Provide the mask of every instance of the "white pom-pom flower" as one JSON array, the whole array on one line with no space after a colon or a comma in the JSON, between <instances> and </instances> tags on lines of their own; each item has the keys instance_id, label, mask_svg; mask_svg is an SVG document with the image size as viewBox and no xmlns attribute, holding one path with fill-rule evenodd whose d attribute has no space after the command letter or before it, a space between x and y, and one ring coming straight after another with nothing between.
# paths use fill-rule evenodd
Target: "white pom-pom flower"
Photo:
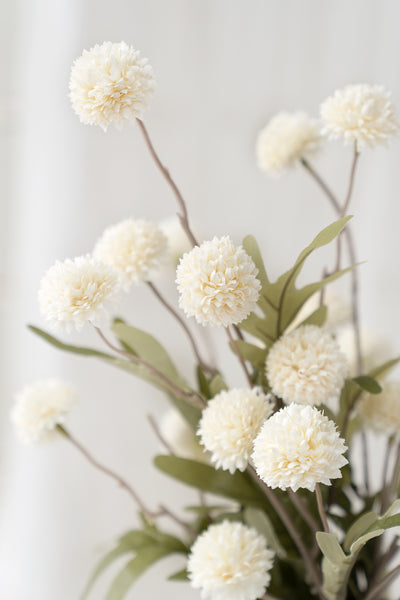
<instances>
[{"instance_id":1,"label":"white pom-pom flower","mask_svg":"<svg viewBox=\"0 0 400 600\"><path fill-rule=\"evenodd\" d=\"M162 438L168 445L174 454L180 457L194 460L202 462L208 462L208 455L201 446L195 434L186 421L177 410L171 409L165 414L160 423L160 433Z\"/></svg>"},{"instance_id":2,"label":"white pom-pom flower","mask_svg":"<svg viewBox=\"0 0 400 600\"><path fill-rule=\"evenodd\" d=\"M44 379L36 382L17 393L15 398L16 402L11 414L11 418L19 438L23 443L34 443L49 440L54 437L56 426L64 423L67 415L77 401L77 394L76 389L64 382L56 379Z\"/></svg>"},{"instance_id":3,"label":"white pom-pom flower","mask_svg":"<svg viewBox=\"0 0 400 600\"><path fill-rule=\"evenodd\" d=\"M256 147L256 155L259 168L270 174L280 174L297 163L300 159L305 158L319 149L321 138L319 128L315 120L311 119L308 115L302 112L290 113L282 112L277 114L259 134Z\"/></svg>"},{"instance_id":4,"label":"white pom-pom flower","mask_svg":"<svg viewBox=\"0 0 400 600\"><path fill-rule=\"evenodd\" d=\"M342 477L340 469L348 462L343 455L347 448L337 432L335 424L320 411L314 407L301 405L293 403L277 412L265 422L255 441L252 459L259 477L272 488L278 487L283 490L290 488L295 491L299 488L305 488L313 492L317 483L330 484L330 480Z\"/></svg>"},{"instance_id":5,"label":"white pom-pom flower","mask_svg":"<svg viewBox=\"0 0 400 600\"><path fill-rule=\"evenodd\" d=\"M347 86L340 90L336 90L333 95L325 100L321 106L321 116L324 122L323 133L327 134L331 139L343 139L345 143L356 143L358 150L386 143L387 139L398 131L397 117L389 93L380 85L357 84Z\"/></svg>"},{"instance_id":6,"label":"white pom-pom flower","mask_svg":"<svg viewBox=\"0 0 400 600\"><path fill-rule=\"evenodd\" d=\"M211 461L218 467L233 473L236 469L244 471L248 464L253 447L253 442L265 420L271 415L274 404L270 396L266 396L260 388L247 389L243 388L221 392L211 400L203 411L198 430L198 434L203 445L211 454Z\"/></svg>"},{"instance_id":7,"label":"white pom-pom flower","mask_svg":"<svg viewBox=\"0 0 400 600\"><path fill-rule=\"evenodd\" d=\"M279 338L270 349L266 362L266 374L271 387L274 394L282 399L287 404L293 402L301 404L317 405L338 398L348 372L347 362L336 341L328 331L313 325L303 325Z\"/></svg>"},{"instance_id":8,"label":"white pom-pom flower","mask_svg":"<svg viewBox=\"0 0 400 600\"><path fill-rule=\"evenodd\" d=\"M127 290L131 284L147 280L158 271L168 257L168 242L166 237L158 226L144 220L127 219L119 223L108 227L97 242L92 255L100 261L113 267L119 273L122 286Z\"/></svg>"},{"instance_id":9,"label":"white pom-pom flower","mask_svg":"<svg viewBox=\"0 0 400 600\"><path fill-rule=\"evenodd\" d=\"M212 525L198 537L191 548L189 556L187 569L192 587L200 589L202 598L212 600L255 600L263 595L270 581L270 571L273 565L273 551L268 548L264 537L255 530L239 522L222 521L224 522Z\"/></svg>"},{"instance_id":10,"label":"white pom-pom flower","mask_svg":"<svg viewBox=\"0 0 400 600\"><path fill-rule=\"evenodd\" d=\"M375 431L400 437L400 382L387 382L382 385L383 388L381 394L364 394L358 406L358 411L366 425Z\"/></svg>"},{"instance_id":11,"label":"white pom-pom flower","mask_svg":"<svg viewBox=\"0 0 400 600\"><path fill-rule=\"evenodd\" d=\"M63 262L57 261L47 272L41 280L38 296L40 308L43 315L50 323L53 328L69 331L73 328L80 330L87 321L97 324L100 318L106 314L105 302L115 300L120 286L118 275L115 270L90 256L83 256L73 259L67 259Z\"/></svg>"},{"instance_id":12,"label":"white pom-pom flower","mask_svg":"<svg viewBox=\"0 0 400 600\"><path fill-rule=\"evenodd\" d=\"M206 241L194 248L183 256L177 268L177 279L178 289L180 293L179 304L188 317L194 316L201 325L227 326L239 323L254 310L259 296L261 285L257 277L258 271L252 259L241 246L236 247L228 236L220 238L215 237L210 241Z\"/></svg>"},{"instance_id":13,"label":"white pom-pom flower","mask_svg":"<svg viewBox=\"0 0 400 600\"><path fill-rule=\"evenodd\" d=\"M72 106L83 124L98 125L105 131L110 124L114 124L119 129L125 121L132 121L141 117L149 102L155 86L153 71L146 58L142 57L140 52L129 46L124 42L117 43L105 42L100 45L96 45L88 51L84 50L82 55L74 62L71 72L69 87Z\"/></svg>"}]
</instances>

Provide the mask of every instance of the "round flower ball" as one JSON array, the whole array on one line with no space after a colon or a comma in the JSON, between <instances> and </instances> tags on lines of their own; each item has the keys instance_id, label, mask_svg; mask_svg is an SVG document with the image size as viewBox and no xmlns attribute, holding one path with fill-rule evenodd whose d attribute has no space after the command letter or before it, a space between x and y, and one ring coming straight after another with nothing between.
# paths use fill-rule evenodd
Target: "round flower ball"
<instances>
[{"instance_id":1,"label":"round flower ball","mask_svg":"<svg viewBox=\"0 0 400 600\"><path fill-rule=\"evenodd\" d=\"M119 129L124 122L140 118L147 107L154 90L155 84L152 67L148 64L148 59L141 56L140 52L123 42L118 43L104 42L101 46L97 44L89 50L84 50L82 55L72 65L69 87L71 104L83 124L99 125L105 132L109 125L114 124Z\"/></svg>"},{"instance_id":2,"label":"round flower ball","mask_svg":"<svg viewBox=\"0 0 400 600\"><path fill-rule=\"evenodd\" d=\"M78 257L73 260L67 259L63 262L57 261L47 272L41 280L38 296L40 308L43 315L53 328L68 331L74 328L79 331L88 320L95 324L106 314L105 302L115 300L120 287L118 275L112 268L87 255Z\"/></svg>"},{"instance_id":3,"label":"round flower ball","mask_svg":"<svg viewBox=\"0 0 400 600\"><path fill-rule=\"evenodd\" d=\"M270 581L270 571L273 565L273 551L268 548L264 537L255 530L239 522L222 521L224 522L212 525L198 537L191 548L188 560L187 570L192 587L200 589L202 598L212 600L255 600L263 595Z\"/></svg>"},{"instance_id":4,"label":"round flower ball","mask_svg":"<svg viewBox=\"0 0 400 600\"><path fill-rule=\"evenodd\" d=\"M119 223L108 227L97 242L93 252L94 257L104 263L113 267L119 274L122 285L126 291L131 284L147 280L159 270L168 257L168 242L166 237L159 227L152 223L142 220L127 219Z\"/></svg>"},{"instance_id":5,"label":"round flower ball","mask_svg":"<svg viewBox=\"0 0 400 600\"><path fill-rule=\"evenodd\" d=\"M201 443L211 454L211 461L219 468L233 472L237 469L243 472L246 468L252 452L254 440L265 420L271 415L274 404L270 396L266 396L261 389L255 388L251 389L234 389L221 392L211 400L203 411L198 430Z\"/></svg>"},{"instance_id":6,"label":"round flower ball","mask_svg":"<svg viewBox=\"0 0 400 600\"><path fill-rule=\"evenodd\" d=\"M16 403L11 414L11 419L16 429L17 435L23 443L34 443L51 439L55 433L56 426L64 423L67 415L77 401L77 394L76 389L64 382L56 379L44 379L22 389L15 397Z\"/></svg>"},{"instance_id":7,"label":"round flower ball","mask_svg":"<svg viewBox=\"0 0 400 600\"><path fill-rule=\"evenodd\" d=\"M348 461L343 455L347 449L343 439L339 437L335 424L320 411L314 407L301 405L293 403L277 412L265 422L254 443L253 462L259 477L271 488L279 488L283 490L290 488L295 491L299 488L305 488L313 492L317 483L330 484L332 479L341 478L340 470Z\"/></svg>"},{"instance_id":8,"label":"round flower ball","mask_svg":"<svg viewBox=\"0 0 400 600\"><path fill-rule=\"evenodd\" d=\"M200 246L196 246L182 257L177 269L177 284L180 295L179 304L188 317L194 316L200 325L227 326L240 323L244 319L254 310L260 293L261 285L257 277L258 271L252 259L241 246L236 247L228 236L220 238L215 237L210 241L203 242Z\"/></svg>"},{"instance_id":9,"label":"round flower ball","mask_svg":"<svg viewBox=\"0 0 400 600\"><path fill-rule=\"evenodd\" d=\"M370 394L364 394L358 405L358 412L361 416L366 426L378 432L387 434L388 436L393 435L400 436L400 382L387 382L383 384L382 392L376 395Z\"/></svg>"},{"instance_id":10,"label":"round flower ball","mask_svg":"<svg viewBox=\"0 0 400 600\"><path fill-rule=\"evenodd\" d=\"M325 100L321 106L321 115L323 122L323 133L332 139L342 139L346 144L355 143L358 150L386 143L387 139L398 131L398 123L390 93L386 91L383 87L378 85L357 84L347 86L340 90L336 90L333 95Z\"/></svg>"},{"instance_id":11,"label":"round flower ball","mask_svg":"<svg viewBox=\"0 0 400 600\"><path fill-rule=\"evenodd\" d=\"M259 168L269 174L280 174L294 165L300 160L310 155L319 149L321 137L318 124L306 114L302 112L291 113L283 112L279 112L259 134L256 146L256 155Z\"/></svg>"},{"instance_id":12,"label":"round flower ball","mask_svg":"<svg viewBox=\"0 0 400 600\"><path fill-rule=\"evenodd\" d=\"M292 402L303 404L318 405L339 397L348 372L347 362L337 343L329 331L314 325L303 325L279 338L270 349L266 361L266 374L273 393L288 404Z\"/></svg>"}]
</instances>

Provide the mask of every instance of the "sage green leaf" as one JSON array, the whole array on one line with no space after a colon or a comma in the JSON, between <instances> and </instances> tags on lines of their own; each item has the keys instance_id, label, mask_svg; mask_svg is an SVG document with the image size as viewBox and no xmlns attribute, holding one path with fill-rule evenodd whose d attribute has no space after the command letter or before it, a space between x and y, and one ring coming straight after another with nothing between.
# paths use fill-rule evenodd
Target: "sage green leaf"
<instances>
[{"instance_id":1,"label":"sage green leaf","mask_svg":"<svg viewBox=\"0 0 400 600\"><path fill-rule=\"evenodd\" d=\"M50 334L39 328L32 325L27 325L28 329L52 345L59 349L69 352L82 355L89 356L93 356L108 360L112 360L115 358L113 356L88 347L82 347L74 345L64 343L59 340Z\"/></svg>"},{"instance_id":2,"label":"sage green leaf","mask_svg":"<svg viewBox=\"0 0 400 600\"><path fill-rule=\"evenodd\" d=\"M372 394L378 394L382 392L382 388L378 382L369 375L362 375L352 379L364 390Z\"/></svg>"},{"instance_id":3,"label":"sage green leaf","mask_svg":"<svg viewBox=\"0 0 400 600\"><path fill-rule=\"evenodd\" d=\"M228 389L228 387L220 374L216 374L210 382L210 386L209 384L211 397L212 398L222 391L224 391Z\"/></svg>"},{"instance_id":4,"label":"sage green leaf","mask_svg":"<svg viewBox=\"0 0 400 600\"><path fill-rule=\"evenodd\" d=\"M374 379L378 379L378 380L382 378L392 369L400 362L400 357L396 357L393 359L389 360L382 364L370 370L369 375L371 377Z\"/></svg>"},{"instance_id":5,"label":"sage green leaf","mask_svg":"<svg viewBox=\"0 0 400 600\"><path fill-rule=\"evenodd\" d=\"M162 546L149 546L140 550L134 558L128 562L112 583L109 589L105 600L123 600L126 594L140 576L151 566L157 561L171 553L171 550Z\"/></svg>"},{"instance_id":6,"label":"sage green leaf","mask_svg":"<svg viewBox=\"0 0 400 600\"><path fill-rule=\"evenodd\" d=\"M257 346L242 340L236 340L235 343L240 353L244 359L249 361L252 365L258 369L263 370L265 369L265 364L267 353L268 353L267 348L261 348ZM232 349L235 353L235 348L231 346Z\"/></svg>"},{"instance_id":7,"label":"sage green leaf","mask_svg":"<svg viewBox=\"0 0 400 600\"><path fill-rule=\"evenodd\" d=\"M286 550L280 542L279 538L274 529L271 521L265 512L251 507L246 507L244 513L245 522L251 527L255 528L258 532L264 536L270 548L274 550L279 558L285 558L287 555Z\"/></svg>"},{"instance_id":8,"label":"sage green leaf","mask_svg":"<svg viewBox=\"0 0 400 600\"><path fill-rule=\"evenodd\" d=\"M352 525L348 531L345 539L343 543L343 548L347 553L350 549L351 545L367 531L371 525L375 524L378 518L378 514L374 511L370 511L360 516Z\"/></svg>"},{"instance_id":9,"label":"sage green leaf","mask_svg":"<svg viewBox=\"0 0 400 600\"><path fill-rule=\"evenodd\" d=\"M316 309L316 310L300 323L300 325L304 325L308 324L315 325L321 327L325 324L328 310L326 305L323 305Z\"/></svg>"},{"instance_id":10,"label":"sage green leaf","mask_svg":"<svg viewBox=\"0 0 400 600\"><path fill-rule=\"evenodd\" d=\"M187 581L189 580L188 573L186 569L183 569L171 575L167 578L169 582L170 581Z\"/></svg>"},{"instance_id":11,"label":"sage green leaf","mask_svg":"<svg viewBox=\"0 0 400 600\"><path fill-rule=\"evenodd\" d=\"M164 348L155 338L146 332L129 325L117 319L110 328L126 349L147 362L170 379L173 382L185 390L189 389L183 378L179 375L178 371L173 362Z\"/></svg>"},{"instance_id":12,"label":"sage green leaf","mask_svg":"<svg viewBox=\"0 0 400 600\"><path fill-rule=\"evenodd\" d=\"M228 471L218 470L208 465L195 461L174 456L157 456L154 460L156 466L162 471L168 475L188 485L207 492L237 500L245 505L264 506L266 502L263 493L255 486L250 478L247 474L237 471L232 475Z\"/></svg>"},{"instance_id":13,"label":"sage green leaf","mask_svg":"<svg viewBox=\"0 0 400 600\"><path fill-rule=\"evenodd\" d=\"M298 289L295 285L297 278L301 271L306 260L313 251L331 242L344 228L351 217L344 217L327 227L316 236L310 245L301 252L294 265L275 282L271 283L267 275L256 240L251 236L247 236L243 242L243 246L247 253L251 256L259 271L259 277L262 287L258 303L259 307L263 313L263 317L259 317L253 313L239 325L241 329L262 340L267 348L277 339L293 320L303 305L311 295L320 290L327 284L350 270L353 266L337 272L322 280ZM322 310L315 316L317 320L322 320L324 311Z\"/></svg>"}]
</instances>

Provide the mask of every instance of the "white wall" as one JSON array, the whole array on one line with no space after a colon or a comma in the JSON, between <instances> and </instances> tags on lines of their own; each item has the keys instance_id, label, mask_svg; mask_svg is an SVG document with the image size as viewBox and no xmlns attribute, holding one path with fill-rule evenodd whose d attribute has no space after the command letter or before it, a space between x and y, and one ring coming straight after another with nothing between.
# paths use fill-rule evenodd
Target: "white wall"
<instances>
[{"instance_id":1,"label":"white wall","mask_svg":"<svg viewBox=\"0 0 400 600\"><path fill-rule=\"evenodd\" d=\"M56 375L79 385L82 402L71 417L71 428L101 460L125 474L154 506L161 494L175 504L193 496L182 487L173 485L149 467L158 446L144 416L148 413L161 414L167 405L162 396L145 385L98 363L55 352L25 329L26 321L44 327L35 298L41 276L55 260L88 252L105 226L130 215L158 220L175 213L175 200L152 163L136 127L107 133L81 125L70 109L67 93L70 64L84 49L104 40L125 41L142 50L156 68L158 92L145 118L158 150L182 189L193 221L205 235L230 233L237 242L250 231L259 239L270 274L278 275L321 228L334 219L327 202L302 172L297 171L280 180L270 180L255 168L254 145L257 132L277 110L304 109L317 117L319 103L336 88L352 82L382 83L393 92L395 102L400 106L399 4L395 1L241 0L61 0L3 1L1 27L1 103L8 122L1 121L2 257L1 286L3 318L1 341L4 367L1 413L0 596L8 600L75 600L96 558L109 547L110 540L136 522L129 499L109 481L94 471L65 442L37 449L19 446L7 421L14 391L37 378ZM358 251L363 294L361 315L365 323L391 338L398 353L400 328L398 297L399 144L395 141L388 150L367 151L361 158L352 208ZM120 310L136 325L156 333L188 373L192 367L183 336L143 288L136 289ZM171 562L143 578L132 597L197 598L185 585L164 583L162 575L174 571ZM317 162L334 188L344 196L352 152L332 143ZM71 341L99 344L89 330L81 337L71 336ZM173 283L163 280L162 287L173 295ZM319 275L321 264L316 261L313 276Z\"/></svg>"}]
</instances>

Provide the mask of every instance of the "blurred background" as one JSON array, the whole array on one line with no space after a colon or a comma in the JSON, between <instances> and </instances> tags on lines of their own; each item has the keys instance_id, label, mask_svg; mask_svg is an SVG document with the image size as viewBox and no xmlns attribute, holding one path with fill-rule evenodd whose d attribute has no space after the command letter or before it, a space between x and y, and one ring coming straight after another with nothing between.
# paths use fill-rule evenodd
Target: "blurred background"
<instances>
[{"instance_id":1,"label":"blurred background","mask_svg":"<svg viewBox=\"0 0 400 600\"><path fill-rule=\"evenodd\" d=\"M330 205L300 168L279 179L270 179L256 168L254 147L257 133L278 110L304 110L317 118L320 103L337 88L349 83L380 83L393 92L394 102L400 107L400 4L394 0L283 0L112 0L2 0L0 7L0 189L1 195L0 276L2 389L0 411L0 597L6 600L77 600L94 564L117 536L137 523L130 497L94 469L65 441L33 448L18 444L8 419L15 391L37 379L55 376L78 386L81 400L69 421L70 429L100 460L125 476L154 508L160 499L175 506L193 502L193 493L156 472L151 463L160 446L145 417L152 413L157 419L168 409L165 397L145 384L98 362L58 352L25 329L28 322L46 328L38 310L37 291L41 277L56 260L88 253L105 227L129 216L159 221L175 215L175 199L151 161L138 128L126 126L121 133L82 125L70 108L68 96L69 67L84 49L107 40L128 42L150 59L157 77L157 92L144 118L157 149L184 194L193 226L205 238L229 233L237 243L250 231L258 238L271 278L282 273L319 230L334 220ZM384 338L400 354L399 279L399 142L395 140L389 147L365 152L361 157L352 205L362 292L361 315L363 325ZM117 310L134 325L149 331L163 342L190 379L194 367L184 336L145 288L136 287ZM141 579L129 598L197 599L199 595L183 583L166 584L165 576L183 567L179 559L169 559ZM345 196L352 151L332 142L314 162L341 198ZM231 382L241 381L225 349L221 331L213 334L215 351ZM318 278L324 265L333 263L332 247L320 253L304 272L304 281ZM176 303L173 271L162 274L158 286ZM63 336L68 342L101 347L90 329L80 335ZM340 289L347 294L349 281L343 280ZM101 584L92 597L102 598Z\"/></svg>"}]
</instances>

